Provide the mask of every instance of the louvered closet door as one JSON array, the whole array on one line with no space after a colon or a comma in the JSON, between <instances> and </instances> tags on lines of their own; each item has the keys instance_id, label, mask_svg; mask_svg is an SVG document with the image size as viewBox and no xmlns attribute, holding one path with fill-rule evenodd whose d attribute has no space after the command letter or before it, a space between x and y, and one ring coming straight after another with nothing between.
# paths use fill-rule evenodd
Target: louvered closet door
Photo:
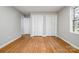
<instances>
[{"instance_id":1,"label":"louvered closet door","mask_svg":"<svg viewBox=\"0 0 79 59\"><path fill-rule=\"evenodd\" d=\"M32 20L32 36L42 36L43 34L43 15L33 15L31 16Z\"/></svg>"},{"instance_id":2,"label":"louvered closet door","mask_svg":"<svg viewBox=\"0 0 79 59\"><path fill-rule=\"evenodd\" d=\"M32 17L32 35L35 36L55 36L57 31L57 24L56 26L57 22L56 24L57 20L57 15L32 15L31 19Z\"/></svg>"},{"instance_id":3,"label":"louvered closet door","mask_svg":"<svg viewBox=\"0 0 79 59\"><path fill-rule=\"evenodd\" d=\"M46 15L46 36L55 36L55 30L56 32L55 27L55 16L53 15Z\"/></svg>"}]
</instances>

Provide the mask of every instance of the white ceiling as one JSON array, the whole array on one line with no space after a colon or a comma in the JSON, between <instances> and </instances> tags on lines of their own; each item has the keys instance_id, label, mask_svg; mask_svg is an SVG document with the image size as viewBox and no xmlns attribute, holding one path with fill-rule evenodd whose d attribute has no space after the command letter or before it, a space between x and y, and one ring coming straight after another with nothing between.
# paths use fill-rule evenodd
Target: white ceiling
<instances>
[{"instance_id":1,"label":"white ceiling","mask_svg":"<svg viewBox=\"0 0 79 59\"><path fill-rule=\"evenodd\" d=\"M26 15L31 13L34 12L57 12L62 8L64 7L62 6L15 6L15 8L21 12Z\"/></svg>"}]
</instances>

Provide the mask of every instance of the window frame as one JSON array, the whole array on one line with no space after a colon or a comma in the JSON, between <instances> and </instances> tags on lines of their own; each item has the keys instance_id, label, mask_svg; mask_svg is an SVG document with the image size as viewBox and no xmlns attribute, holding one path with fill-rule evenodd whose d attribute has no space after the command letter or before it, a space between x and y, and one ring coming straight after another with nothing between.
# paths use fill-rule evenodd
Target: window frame
<instances>
[{"instance_id":1,"label":"window frame","mask_svg":"<svg viewBox=\"0 0 79 59\"><path fill-rule=\"evenodd\" d=\"M72 22L76 20L74 20L75 18L75 11L72 9L79 7L79 6L74 6L76 7L71 7L70 10L70 32L75 34L79 34L79 32L75 32L74 29L74 22Z\"/></svg>"}]
</instances>

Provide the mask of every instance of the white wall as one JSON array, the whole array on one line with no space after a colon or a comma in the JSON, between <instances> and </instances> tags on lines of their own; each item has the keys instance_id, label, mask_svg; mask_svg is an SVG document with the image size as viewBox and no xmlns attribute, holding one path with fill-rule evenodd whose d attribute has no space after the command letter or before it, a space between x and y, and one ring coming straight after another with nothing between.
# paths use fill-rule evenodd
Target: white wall
<instances>
[{"instance_id":1,"label":"white wall","mask_svg":"<svg viewBox=\"0 0 79 59\"><path fill-rule=\"evenodd\" d=\"M21 14L20 13L15 10L17 9L15 9L11 7L9 7L5 6L7 7L2 6L4 7L0 6L0 47L10 41L14 39L20 35L21 35Z\"/></svg>"},{"instance_id":2,"label":"white wall","mask_svg":"<svg viewBox=\"0 0 79 59\"><path fill-rule=\"evenodd\" d=\"M79 48L79 34L75 34L70 32L70 7L64 7L58 14L58 24L57 28L58 26L57 32L59 37L64 39L66 41L72 44L73 45L75 45L73 46Z\"/></svg>"}]
</instances>

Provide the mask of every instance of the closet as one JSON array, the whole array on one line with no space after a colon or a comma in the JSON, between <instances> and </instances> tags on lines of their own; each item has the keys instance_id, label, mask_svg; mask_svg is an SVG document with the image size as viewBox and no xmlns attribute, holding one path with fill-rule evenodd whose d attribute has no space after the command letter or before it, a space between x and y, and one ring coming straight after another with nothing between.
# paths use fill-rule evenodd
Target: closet
<instances>
[{"instance_id":1,"label":"closet","mask_svg":"<svg viewBox=\"0 0 79 59\"><path fill-rule=\"evenodd\" d=\"M23 27L24 31L22 31L26 33L24 34L30 34L32 36L56 36L57 30L57 14L55 13L46 13L48 14L44 13L46 14L42 13L44 14L39 13L41 14L37 13L32 13L30 16L30 18L26 18L28 17L24 18L23 23L24 29Z\"/></svg>"},{"instance_id":2,"label":"closet","mask_svg":"<svg viewBox=\"0 0 79 59\"><path fill-rule=\"evenodd\" d=\"M32 32L31 36L56 36L57 30L57 16L54 12L53 14L31 14L32 26Z\"/></svg>"}]
</instances>

